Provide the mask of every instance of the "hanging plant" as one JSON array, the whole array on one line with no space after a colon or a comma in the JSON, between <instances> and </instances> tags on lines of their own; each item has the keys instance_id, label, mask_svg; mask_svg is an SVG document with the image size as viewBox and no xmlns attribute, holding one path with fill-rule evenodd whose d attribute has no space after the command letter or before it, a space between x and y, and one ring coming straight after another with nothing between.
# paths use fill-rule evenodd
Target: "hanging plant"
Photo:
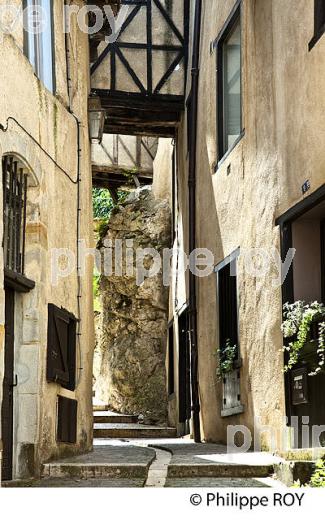
<instances>
[{"instance_id":1,"label":"hanging plant","mask_svg":"<svg viewBox=\"0 0 325 520\"><path fill-rule=\"evenodd\" d=\"M286 372L290 370L297 364L306 345L311 342L311 331L313 324L317 324L318 331L317 332L318 339L316 341L317 347L315 350L318 360L316 366L309 375L314 376L325 370L325 307L322 303L315 302L308 304L302 301L298 301L292 304L284 304L283 313L284 320L281 328L285 338L295 338L289 344L283 347L284 351L289 353L289 358L288 363L285 367Z\"/></svg>"},{"instance_id":2,"label":"hanging plant","mask_svg":"<svg viewBox=\"0 0 325 520\"><path fill-rule=\"evenodd\" d=\"M227 339L225 347L218 350L219 361L219 365L217 373L218 377L222 378L229 373L233 371L234 367L234 363L238 356L238 349L237 345L233 345L229 339Z\"/></svg>"}]
</instances>

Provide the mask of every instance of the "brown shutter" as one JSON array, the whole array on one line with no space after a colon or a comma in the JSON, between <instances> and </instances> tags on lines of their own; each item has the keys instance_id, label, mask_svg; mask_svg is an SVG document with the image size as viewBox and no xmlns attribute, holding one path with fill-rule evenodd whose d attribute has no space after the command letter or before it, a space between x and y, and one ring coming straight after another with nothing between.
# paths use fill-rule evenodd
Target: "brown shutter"
<instances>
[{"instance_id":1,"label":"brown shutter","mask_svg":"<svg viewBox=\"0 0 325 520\"><path fill-rule=\"evenodd\" d=\"M76 400L69 399L59 396L58 399L58 412L57 435L57 442L70 443L75 444L77 440L77 414L78 404Z\"/></svg>"},{"instance_id":2,"label":"brown shutter","mask_svg":"<svg viewBox=\"0 0 325 520\"><path fill-rule=\"evenodd\" d=\"M47 381L59 383L64 387L71 390L75 389L76 350L76 320L74 316L64 309L61 309L50 303L48 309L48 339L47 362Z\"/></svg>"}]
</instances>

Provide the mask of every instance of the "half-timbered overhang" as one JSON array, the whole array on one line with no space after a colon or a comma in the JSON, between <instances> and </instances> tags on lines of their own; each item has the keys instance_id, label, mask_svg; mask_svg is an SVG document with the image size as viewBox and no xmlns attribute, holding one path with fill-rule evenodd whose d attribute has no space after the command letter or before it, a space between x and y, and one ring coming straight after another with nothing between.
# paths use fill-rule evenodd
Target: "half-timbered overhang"
<instances>
[{"instance_id":1,"label":"half-timbered overhang","mask_svg":"<svg viewBox=\"0 0 325 520\"><path fill-rule=\"evenodd\" d=\"M147 136L173 137L184 106L184 98L187 62L189 11L189 0L122 0L113 31L102 38L91 37L91 83L92 93L98 96L106 113L104 133Z\"/></svg>"}]
</instances>

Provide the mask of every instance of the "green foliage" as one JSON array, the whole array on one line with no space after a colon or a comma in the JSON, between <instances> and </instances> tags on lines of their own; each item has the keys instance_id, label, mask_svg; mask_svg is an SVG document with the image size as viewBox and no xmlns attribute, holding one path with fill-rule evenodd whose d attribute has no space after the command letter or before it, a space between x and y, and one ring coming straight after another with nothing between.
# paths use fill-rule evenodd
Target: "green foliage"
<instances>
[{"instance_id":1,"label":"green foliage","mask_svg":"<svg viewBox=\"0 0 325 520\"><path fill-rule=\"evenodd\" d=\"M324 460L320 460L316 463L316 467L315 471L312 476L310 482L310 487L318 488L323 487L325 487L325 462Z\"/></svg>"},{"instance_id":2,"label":"green foliage","mask_svg":"<svg viewBox=\"0 0 325 520\"><path fill-rule=\"evenodd\" d=\"M294 482L293 488L324 488L325 486L325 460L323 459L319 459L321 460L317 461L315 469L313 474L312 475L310 480L307 484L303 485L301 484L300 480Z\"/></svg>"},{"instance_id":3,"label":"green foliage","mask_svg":"<svg viewBox=\"0 0 325 520\"><path fill-rule=\"evenodd\" d=\"M315 370L308 375L314 376L323 371L325 367L325 306L317 302L307 304L302 301L298 301L293 304L285 304L283 310L284 321L282 325L282 331L285 338L295 338L287 345L282 348L289 353L288 365L284 368L286 372L292 369L298 362L303 348L308 343L312 324L320 319L324 318L318 325L319 335L317 351L318 357L318 364Z\"/></svg>"},{"instance_id":4,"label":"green foliage","mask_svg":"<svg viewBox=\"0 0 325 520\"><path fill-rule=\"evenodd\" d=\"M237 345L232 345L230 339L227 339L225 348L219 349L219 365L217 375L221 378L232 371L234 368L234 362L238 355L238 349Z\"/></svg>"},{"instance_id":5,"label":"green foliage","mask_svg":"<svg viewBox=\"0 0 325 520\"><path fill-rule=\"evenodd\" d=\"M109 218L110 215L114 207L114 202L110 194L109 190L105 189L97 188L93 188L93 204L94 218L98 219Z\"/></svg>"},{"instance_id":6,"label":"green foliage","mask_svg":"<svg viewBox=\"0 0 325 520\"><path fill-rule=\"evenodd\" d=\"M114 202L108 189L97 188L93 188L93 205L94 219L109 220L112 212L118 205L124 202L129 193L128 191L118 191L118 200L117 204Z\"/></svg>"}]
</instances>

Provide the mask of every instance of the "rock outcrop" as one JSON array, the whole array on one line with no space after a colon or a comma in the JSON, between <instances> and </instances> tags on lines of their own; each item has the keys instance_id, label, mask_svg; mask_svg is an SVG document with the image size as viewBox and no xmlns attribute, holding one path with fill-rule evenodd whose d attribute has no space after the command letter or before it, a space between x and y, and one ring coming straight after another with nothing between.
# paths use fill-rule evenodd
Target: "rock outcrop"
<instances>
[{"instance_id":1,"label":"rock outcrop","mask_svg":"<svg viewBox=\"0 0 325 520\"><path fill-rule=\"evenodd\" d=\"M167 328L168 290L163 284L162 272L144 280L140 285L137 280L136 263L137 254L140 250L152 248L161 253L163 249L171 247L170 210L168 202L155 199L150 188L135 190L125 202L114 210L99 245L105 265L106 273L101 276L100 287L102 309L100 321L95 379L96 397L109 403L110 407L118 412L143 415L147 423L165 423L167 419L167 403L165 359L166 332ZM152 258L146 254L143 264L149 269L152 264ZM123 249L119 258L118 248ZM113 266L111 271L111 258Z\"/></svg>"}]
</instances>

